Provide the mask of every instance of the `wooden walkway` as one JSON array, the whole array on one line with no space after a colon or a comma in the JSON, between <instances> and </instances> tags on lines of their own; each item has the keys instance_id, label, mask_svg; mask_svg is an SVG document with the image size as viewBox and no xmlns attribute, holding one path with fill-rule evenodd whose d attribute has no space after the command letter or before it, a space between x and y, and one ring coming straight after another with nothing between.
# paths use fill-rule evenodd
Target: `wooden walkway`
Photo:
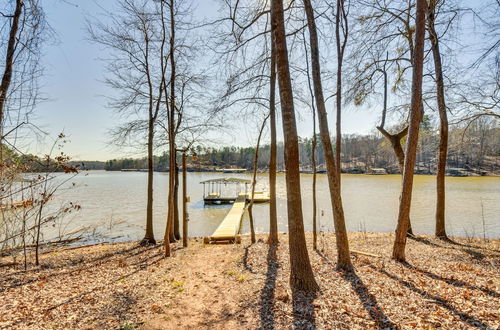
<instances>
[{"instance_id":1,"label":"wooden walkway","mask_svg":"<svg viewBox=\"0 0 500 330\"><path fill-rule=\"evenodd\" d=\"M204 238L204 242L207 243L221 241L226 241L238 243L240 242L239 232L242 218L245 210L246 200L246 196L244 195L238 197L233 204L231 209L224 219L211 236Z\"/></svg>"}]
</instances>

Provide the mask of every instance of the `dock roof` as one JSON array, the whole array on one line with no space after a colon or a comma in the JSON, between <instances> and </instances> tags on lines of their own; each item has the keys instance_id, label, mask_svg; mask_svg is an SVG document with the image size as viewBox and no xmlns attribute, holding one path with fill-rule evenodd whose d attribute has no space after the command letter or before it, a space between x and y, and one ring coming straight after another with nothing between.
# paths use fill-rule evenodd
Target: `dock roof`
<instances>
[{"instance_id":1,"label":"dock roof","mask_svg":"<svg viewBox=\"0 0 500 330\"><path fill-rule=\"evenodd\" d=\"M230 184L235 183L233 184L240 183L251 183L251 180L244 179L238 178L232 178L229 177L225 178L221 178L211 179L199 182L202 184L209 183L218 183L225 184L229 183Z\"/></svg>"}]
</instances>

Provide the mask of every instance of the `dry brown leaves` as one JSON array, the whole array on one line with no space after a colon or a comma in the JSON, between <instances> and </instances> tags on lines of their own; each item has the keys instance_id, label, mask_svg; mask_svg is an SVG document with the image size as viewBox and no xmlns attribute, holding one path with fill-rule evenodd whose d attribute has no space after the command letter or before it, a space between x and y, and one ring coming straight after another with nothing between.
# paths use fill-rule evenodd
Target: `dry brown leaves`
<instances>
[{"instance_id":1,"label":"dry brown leaves","mask_svg":"<svg viewBox=\"0 0 500 330\"><path fill-rule=\"evenodd\" d=\"M332 233L320 236L320 252L310 252L311 261L321 290L315 297L291 292L288 285L289 268L287 242L287 235L280 235L281 243L276 250L263 243L264 236L253 246L246 237L241 245L205 246L193 239L186 250L175 246L173 258L163 259L161 247L139 247L137 243L107 244L68 250L60 249L43 255L42 266L24 271L21 265L0 268L0 328L52 329L57 328L120 328L129 329L140 327L149 329L190 328L380 328L499 328L499 240L467 242L463 239L453 243L424 237L409 240L407 249L408 265L389 260L393 237L389 234L350 233L351 248L383 256L379 258L353 254L355 273L345 274L335 271L335 240Z\"/></svg>"}]
</instances>

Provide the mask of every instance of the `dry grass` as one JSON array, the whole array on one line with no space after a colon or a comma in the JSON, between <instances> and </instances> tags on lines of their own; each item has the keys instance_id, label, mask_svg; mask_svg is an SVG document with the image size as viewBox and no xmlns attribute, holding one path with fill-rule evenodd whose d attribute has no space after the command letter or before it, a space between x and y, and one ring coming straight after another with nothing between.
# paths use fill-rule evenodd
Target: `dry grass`
<instances>
[{"instance_id":1,"label":"dry grass","mask_svg":"<svg viewBox=\"0 0 500 330\"><path fill-rule=\"evenodd\" d=\"M310 252L311 261L322 291L316 296L293 295L288 286L288 264L287 234L279 236L282 242L277 249L270 249L263 241L264 236L253 246L245 236L241 245L203 245L200 240L191 239L188 249L174 247L174 258L163 259L161 247L139 247L137 243L107 244L71 249L59 249L43 255L41 268L33 268L25 272L21 266L0 268L0 328L56 329L79 328L169 329L180 328L324 328L438 328L500 328L499 308L500 302L498 270L500 240L446 242L426 237L409 240L407 250L408 264L397 263L389 259L393 236L389 234L350 233L351 248L383 256L379 258L353 254L355 273L345 275L335 270L334 236L330 233L320 236L320 252Z\"/></svg>"}]
</instances>

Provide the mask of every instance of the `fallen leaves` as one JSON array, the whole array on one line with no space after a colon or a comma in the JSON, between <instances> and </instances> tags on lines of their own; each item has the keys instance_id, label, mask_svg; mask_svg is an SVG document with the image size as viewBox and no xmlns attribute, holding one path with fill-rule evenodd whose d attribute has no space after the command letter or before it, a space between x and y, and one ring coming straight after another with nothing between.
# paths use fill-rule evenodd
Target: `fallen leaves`
<instances>
[{"instance_id":1,"label":"fallen leaves","mask_svg":"<svg viewBox=\"0 0 500 330\"><path fill-rule=\"evenodd\" d=\"M305 326L321 328L381 328L402 327L443 328L500 327L498 280L499 240L492 240L488 245L480 241L474 242L474 247L451 244L421 236L420 240L409 240L408 265L400 264L389 259L393 236L383 234L363 234L349 233L352 248L383 256L379 258L362 255L352 256L356 274L346 275L335 271L335 236L330 233L321 235L319 245L323 252L319 254L310 250L310 256L321 291L317 297L295 297L289 289L289 260L286 235L280 235L280 248L276 250L276 259L269 268L269 246L261 241L251 246L245 236L242 245L210 246L206 247L193 240L188 249L175 249L173 258L163 259L161 246L145 248L133 243L100 245L72 250L60 250L43 255L45 268L33 268L25 272L18 266L0 268L0 328L50 328L57 325L61 328L132 328L144 324L146 328L155 328L154 320L158 320L158 328L288 328ZM473 257L482 254L480 259Z\"/></svg>"}]
</instances>

